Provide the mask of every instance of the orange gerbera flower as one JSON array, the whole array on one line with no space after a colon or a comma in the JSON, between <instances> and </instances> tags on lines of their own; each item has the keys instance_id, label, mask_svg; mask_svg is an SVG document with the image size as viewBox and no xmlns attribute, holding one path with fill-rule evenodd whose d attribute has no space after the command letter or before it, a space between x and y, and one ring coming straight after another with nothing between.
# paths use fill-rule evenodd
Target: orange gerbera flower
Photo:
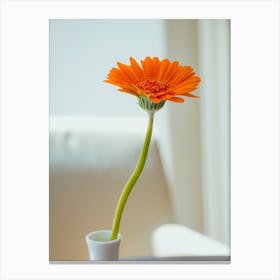
<instances>
[{"instance_id":1,"label":"orange gerbera flower","mask_svg":"<svg viewBox=\"0 0 280 280\"><path fill-rule=\"evenodd\" d=\"M135 59L131 57L130 60L130 65L126 65L119 62L117 64L119 68L112 68L106 78L105 82L118 86L119 90L140 97L145 97L156 104L166 100L177 102L184 102L184 99L177 96L198 97L198 96L189 93L197 88L200 81L199 77L195 75L192 67L188 66L181 66L178 61L172 62L167 59L160 61L158 57L146 57L141 63L142 67L141 68Z\"/></svg>"}]
</instances>

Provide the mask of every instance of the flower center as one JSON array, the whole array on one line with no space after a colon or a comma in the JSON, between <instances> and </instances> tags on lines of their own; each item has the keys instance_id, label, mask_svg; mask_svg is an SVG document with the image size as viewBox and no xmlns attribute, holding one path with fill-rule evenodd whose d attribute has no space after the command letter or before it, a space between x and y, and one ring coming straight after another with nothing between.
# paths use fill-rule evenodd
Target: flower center
<instances>
[{"instance_id":1,"label":"flower center","mask_svg":"<svg viewBox=\"0 0 280 280\"><path fill-rule=\"evenodd\" d=\"M138 81L136 84L137 88L144 91L148 94L155 94L166 91L168 90L170 86L169 85L157 80L149 79L144 79L146 80Z\"/></svg>"}]
</instances>

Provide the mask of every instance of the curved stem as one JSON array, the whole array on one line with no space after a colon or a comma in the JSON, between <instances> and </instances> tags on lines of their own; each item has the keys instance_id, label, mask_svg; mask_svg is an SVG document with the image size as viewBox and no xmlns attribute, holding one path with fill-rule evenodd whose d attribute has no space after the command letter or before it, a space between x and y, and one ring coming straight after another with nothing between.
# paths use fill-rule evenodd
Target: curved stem
<instances>
[{"instance_id":1,"label":"curved stem","mask_svg":"<svg viewBox=\"0 0 280 280\"><path fill-rule=\"evenodd\" d=\"M111 240L112 240L116 239L118 234L122 213L129 195L131 192L144 167L146 160L149 148L151 138L152 134L153 124L153 117L154 113L153 112L149 112L149 121L145 139L137 164L133 172L125 185L120 197L116 208L113 222Z\"/></svg>"}]
</instances>

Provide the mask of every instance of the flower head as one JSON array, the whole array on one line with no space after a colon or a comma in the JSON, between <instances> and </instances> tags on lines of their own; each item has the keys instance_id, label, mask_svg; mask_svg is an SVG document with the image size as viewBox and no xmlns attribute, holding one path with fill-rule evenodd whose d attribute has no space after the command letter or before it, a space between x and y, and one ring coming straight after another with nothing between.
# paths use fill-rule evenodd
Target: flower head
<instances>
[{"instance_id":1,"label":"flower head","mask_svg":"<svg viewBox=\"0 0 280 280\"><path fill-rule=\"evenodd\" d=\"M161 103L167 100L180 103L185 101L183 98L178 96L197 97L197 96L189 93L197 88L200 81L199 77L195 75L192 67L188 66L181 66L178 61L172 62L167 59L160 61L158 57L147 57L141 61L141 66L137 63L135 59L131 57L130 60L130 65L126 65L122 63L118 62L118 68L112 68L107 77L106 82L118 86L120 91L134 95L140 98L148 99L150 101L155 104Z\"/></svg>"}]
</instances>

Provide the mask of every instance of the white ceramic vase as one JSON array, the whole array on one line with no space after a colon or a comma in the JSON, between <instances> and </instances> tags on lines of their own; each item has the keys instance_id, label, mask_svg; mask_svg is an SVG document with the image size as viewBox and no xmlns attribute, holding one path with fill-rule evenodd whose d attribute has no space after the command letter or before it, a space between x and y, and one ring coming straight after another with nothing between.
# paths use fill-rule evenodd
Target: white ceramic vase
<instances>
[{"instance_id":1,"label":"white ceramic vase","mask_svg":"<svg viewBox=\"0 0 280 280\"><path fill-rule=\"evenodd\" d=\"M119 257L119 248L122 236L119 232L116 240L110 240L111 234L111 230L104 230L102 231L95 231L87 234L86 237L86 241L89 253L89 260L100 261L117 261Z\"/></svg>"}]
</instances>

